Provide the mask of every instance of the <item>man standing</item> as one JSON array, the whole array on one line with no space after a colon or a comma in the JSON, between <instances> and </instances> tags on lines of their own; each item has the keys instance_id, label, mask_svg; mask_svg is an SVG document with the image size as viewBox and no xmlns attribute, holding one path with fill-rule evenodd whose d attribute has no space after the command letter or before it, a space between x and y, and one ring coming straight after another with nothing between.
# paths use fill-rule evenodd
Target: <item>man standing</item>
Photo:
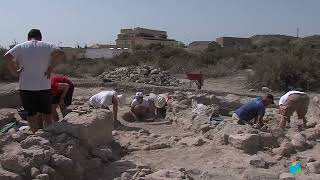
<instances>
[{"instance_id":1,"label":"man standing","mask_svg":"<svg viewBox=\"0 0 320 180\"><path fill-rule=\"evenodd\" d=\"M238 109L236 110L232 117L233 120L237 120L238 122L238 124L245 125L243 124L250 123L255 124L259 127L261 128L264 126L263 121L263 117L265 114L265 108L271 104L274 104L274 99L272 94L268 94L262 98L260 97L254 99L250 101L249 102Z\"/></svg>"},{"instance_id":2,"label":"man standing","mask_svg":"<svg viewBox=\"0 0 320 180\"><path fill-rule=\"evenodd\" d=\"M51 77L51 84L52 104L52 110L51 108L53 119L54 121L58 121L59 119L57 108L59 106L63 117L66 115L67 111L66 106L67 106L71 105L74 88L74 86L72 82L66 77L62 76L53 76L55 77Z\"/></svg>"},{"instance_id":3,"label":"man standing","mask_svg":"<svg viewBox=\"0 0 320 180\"><path fill-rule=\"evenodd\" d=\"M53 45L42 41L42 35L39 29L31 29L28 34L28 41L22 43L17 45L8 51L4 56L9 70L12 75L19 78L19 88L21 101L24 108L28 112L27 119L31 130L34 134L38 129L38 122L40 117L38 113L42 114L41 115L44 127L48 126L51 122L51 105L50 78L52 70L56 67L59 61L63 60L64 56L64 52Z\"/></svg>"},{"instance_id":4,"label":"man standing","mask_svg":"<svg viewBox=\"0 0 320 180\"><path fill-rule=\"evenodd\" d=\"M298 119L302 119L305 126L306 126L307 121L305 115L307 114L309 103L309 98L306 93L298 91L289 91L284 95L280 98L279 103L280 112L281 116L280 126L283 130L286 126L286 122L290 123L290 118L295 111L296 111L297 115L298 115Z\"/></svg>"}]
</instances>

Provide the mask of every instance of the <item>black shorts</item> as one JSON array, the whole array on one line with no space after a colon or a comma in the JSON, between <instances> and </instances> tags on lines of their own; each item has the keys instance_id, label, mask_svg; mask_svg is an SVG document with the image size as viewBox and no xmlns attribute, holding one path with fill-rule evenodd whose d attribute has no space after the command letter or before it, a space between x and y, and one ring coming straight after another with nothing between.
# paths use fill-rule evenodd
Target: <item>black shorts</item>
<instances>
[{"instance_id":1,"label":"black shorts","mask_svg":"<svg viewBox=\"0 0 320 180\"><path fill-rule=\"evenodd\" d=\"M69 88L67 93L64 99L65 106L66 105L71 105L72 101L73 91L74 91L74 87L72 84ZM55 104L59 104L60 99L61 95L61 93L56 96L53 96L52 98L52 102L50 103Z\"/></svg>"},{"instance_id":2,"label":"black shorts","mask_svg":"<svg viewBox=\"0 0 320 180\"><path fill-rule=\"evenodd\" d=\"M30 116L36 115L37 113L50 114L51 112L51 90L44 90L34 91L24 90L20 90L20 96L24 110L28 111L27 112L27 115Z\"/></svg>"}]
</instances>

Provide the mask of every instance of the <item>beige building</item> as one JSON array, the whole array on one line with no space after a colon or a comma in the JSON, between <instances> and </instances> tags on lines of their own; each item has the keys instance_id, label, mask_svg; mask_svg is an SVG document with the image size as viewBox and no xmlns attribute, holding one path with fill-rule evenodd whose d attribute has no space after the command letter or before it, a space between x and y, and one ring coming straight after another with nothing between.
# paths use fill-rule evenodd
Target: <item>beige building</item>
<instances>
[{"instance_id":1,"label":"beige building","mask_svg":"<svg viewBox=\"0 0 320 180\"><path fill-rule=\"evenodd\" d=\"M212 42L210 41L194 41L188 45L187 50L190 51L203 51L208 49L209 45Z\"/></svg>"},{"instance_id":2,"label":"beige building","mask_svg":"<svg viewBox=\"0 0 320 180\"><path fill-rule=\"evenodd\" d=\"M125 52L130 52L130 49L128 48L120 48L115 45L109 45L105 44L101 45L102 44L97 44L86 48L78 48L64 47L61 49L65 52L67 61L68 60L85 59L109 59L119 55Z\"/></svg>"},{"instance_id":3,"label":"beige building","mask_svg":"<svg viewBox=\"0 0 320 180\"><path fill-rule=\"evenodd\" d=\"M66 58L68 60L72 60L84 58L85 50L84 48L79 48L65 47L61 47L64 52L65 52Z\"/></svg>"},{"instance_id":4,"label":"beige building","mask_svg":"<svg viewBox=\"0 0 320 180\"><path fill-rule=\"evenodd\" d=\"M252 43L251 39L247 38L231 37L219 37L221 38L217 38L216 41L221 47L239 48L247 48L251 46L252 44Z\"/></svg>"},{"instance_id":5,"label":"beige building","mask_svg":"<svg viewBox=\"0 0 320 180\"><path fill-rule=\"evenodd\" d=\"M131 48L137 46L147 46L151 44L161 44L165 46L176 46L178 42L172 39L168 39L167 32L165 31L155 30L137 27L138 28L130 29L122 29L120 30L120 34L118 34L118 39L117 37L116 43L118 47L124 47Z\"/></svg>"},{"instance_id":6,"label":"beige building","mask_svg":"<svg viewBox=\"0 0 320 180\"><path fill-rule=\"evenodd\" d=\"M193 52L199 52L204 51L209 49L210 50L221 48L221 47L217 42L213 41L195 41L191 43L190 43L188 47L187 48L188 51Z\"/></svg>"}]
</instances>

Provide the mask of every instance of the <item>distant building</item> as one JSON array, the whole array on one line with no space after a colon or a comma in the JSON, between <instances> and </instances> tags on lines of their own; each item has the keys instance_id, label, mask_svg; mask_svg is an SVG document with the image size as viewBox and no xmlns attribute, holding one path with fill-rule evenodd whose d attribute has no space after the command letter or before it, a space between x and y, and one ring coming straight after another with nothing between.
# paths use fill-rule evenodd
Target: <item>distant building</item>
<instances>
[{"instance_id":1,"label":"distant building","mask_svg":"<svg viewBox=\"0 0 320 180\"><path fill-rule=\"evenodd\" d=\"M84 58L85 50L84 48L79 48L65 47L61 47L61 48L65 53L67 61L68 60L74 60Z\"/></svg>"},{"instance_id":2,"label":"distant building","mask_svg":"<svg viewBox=\"0 0 320 180\"><path fill-rule=\"evenodd\" d=\"M187 48L188 51L193 52L199 52L204 51L208 49L215 49L220 48L220 46L217 42L213 41L195 41L191 43L190 43Z\"/></svg>"},{"instance_id":3,"label":"distant building","mask_svg":"<svg viewBox=\"0 0 320 180\"><path fill-rule=\"evenodd\" d=\"M131 50L128 48L120 48L115 45L95 45L85 48L76 48L66 47L62 47L62 50L65 52L67 61L68 60L85 59L107 59L112 58L125 52L129 52Z\"/></svg>"},{"instance_id":4,"label":"distant building","mask_svg":"<svg viewBox=\"0 0 320 180\"><path fill-rule=\"evenodd\" d=\"M221 38L217 38L216 41L221 47L239 48L247 48L251 46L252 44L252 43L251 39L247 38L231 37L219 37Z\"/></svg>"},{"instance_id":5,"label":"distant building","mask_svg":"<svg viewBox=\"0 0 320 180\"><path fill-rule=\"evenodd\" d=\"M90 48L116 48L119 46L112 44L94 44L94 45L87 47Z\"/></svg>"},{"instance_id":6,"label":"distant building","mask_svg":"<svg viewBox=\"0 0 320 180\"><path fill-rule=\"evenodd\" d=\"M211 41L208 45L208 49L210 50L222 48L220 47L222 46L215 41Z\"/></svg>"},{"instance_id":7,"label":"distant building","mask_svg":"<svg viewBox=\"0 0 320 180\"><path fill-rule=\"evenodd\" d=\"M207 49L208 49L209 45L212 42L210 41L194 41L188 45L187 50L190 51L203 51Z\"/></svg>"},{"instance_id":8,"label":"distant building","mask_svg":"<svg viewBox=\"0 0 320 180\"><path fill-rule=\"evenodd\" d=\"M119 47L127 47L131 48L137 46L147 46L151 44L160 44L166 46L176 46L178 42L172 39L168 39L167 32L165 31L155 30L137 27L138 28L130 29L121 29L115 44Z\"/></svg>"},{"instance_id":9,"label":"distant building","mask_svg":"<svg viewBox=\"0 0 320 180\"><path fill-rule=\"evenodd\" d=\"M126 48L115 48L109 47L111 48L87 48L85 54L85 58L90 59L109 59L121 54L130 50Z\"/></svg>"}]
</instances>

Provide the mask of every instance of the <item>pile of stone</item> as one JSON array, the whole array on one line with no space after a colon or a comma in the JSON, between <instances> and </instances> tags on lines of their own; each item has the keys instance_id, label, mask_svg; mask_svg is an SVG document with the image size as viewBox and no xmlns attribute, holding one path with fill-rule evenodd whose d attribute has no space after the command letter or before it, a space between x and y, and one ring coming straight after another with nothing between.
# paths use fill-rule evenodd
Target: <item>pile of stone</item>
<instances>
[{"instance_id":1,"label":"pile of stone","mask_svg":"<svg viewBox=\"0 0 320 180\"><path fill-rule=\"evenodd\" d=\"M190 129L199 130L206 129L212 126L208 126L209 122L209 118L212 114L219 116L231 116L232 112L236 109L242 106L242 105L251 98L246 97L242 97L230 94L226 96L218 96L206 93L198 94L191 92L186 92L176 91L171 95L173 100L169 105L167 111L167 115L166 119L174 123L174 124L178 124L186 129Z\"/></svg>"},{"instance_id":2,"label":"pile of stone","mask_svg":"<svg viewBox=\"0 0 320 180\"><path fill-rule=\"evenodd\" d=\"M71 179L92 179L91 177L97 174L93 171L108 165L107 164L120 158L113 151L110 144L113 141L112 136L113 124L111 112L106 110L97 110L90 113L81 115L73 112L67 115L64 120L53 124L44 130L40 130L34 135L29 131L25 130L5 133L0 135L0 164L0 179L6 180L12 179L16 180L29 179L56 180Z\"/></svg>"},{"instance_id":3,"label":"pile of stone","mask_svg":"<svg viewBox=\"0 0 320 180\"><path fill-rule=\"evenodd\" d=\"M123 67L117 68L113 71L107 72L102 73L99 77L99 79L101 79L105 82L115 81L128 82L132 82L148 84L160 86L179 86L181 83L167 71L161 71L160 69L152 67L153 66L132 66L128 67Z\"/></svg>"}]
</instances>

